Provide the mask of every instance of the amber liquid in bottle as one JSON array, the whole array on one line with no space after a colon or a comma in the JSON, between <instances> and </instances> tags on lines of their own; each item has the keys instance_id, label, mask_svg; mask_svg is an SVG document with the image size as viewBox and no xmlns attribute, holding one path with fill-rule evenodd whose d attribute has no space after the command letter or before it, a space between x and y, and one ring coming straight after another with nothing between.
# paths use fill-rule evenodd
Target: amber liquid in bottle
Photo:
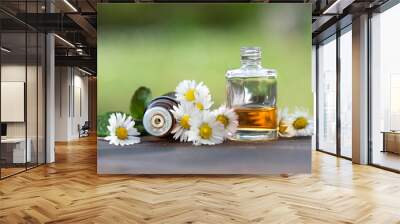
<instances>
[{"instance_id":1,"label":"amber liquid in bottle","mask_svg":"<svg viewBox=\"0 0 400 224\"><path fill-rule=\"evenodd\" d=\"M240 107L234 109L239 118L239 125L238 130L249 131L258 131L277 130L277 109L273 107L248 108L244 107Z\"/></svg>"}]
</instances>

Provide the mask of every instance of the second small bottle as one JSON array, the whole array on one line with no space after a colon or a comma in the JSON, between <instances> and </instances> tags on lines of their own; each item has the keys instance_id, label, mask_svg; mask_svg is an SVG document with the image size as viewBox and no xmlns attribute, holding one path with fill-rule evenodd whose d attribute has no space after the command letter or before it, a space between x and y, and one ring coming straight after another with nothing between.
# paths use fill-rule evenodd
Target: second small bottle
<instances>
[{"instance_id":1,"label":"second small bottle","mask_svg":"<svg viewBox=\"0 0 400 224\"><path fill-rule=\"evenodd\" d=\"M162 137L168 136L171 132L175 124L175 119L173 115L170 111L173 107L179 105L175 98L175 93L170 93L165 95L158 97L152 100L147 107L143 119L143 125L147 133L153 136Z\"/></svg>"}]
</instances>

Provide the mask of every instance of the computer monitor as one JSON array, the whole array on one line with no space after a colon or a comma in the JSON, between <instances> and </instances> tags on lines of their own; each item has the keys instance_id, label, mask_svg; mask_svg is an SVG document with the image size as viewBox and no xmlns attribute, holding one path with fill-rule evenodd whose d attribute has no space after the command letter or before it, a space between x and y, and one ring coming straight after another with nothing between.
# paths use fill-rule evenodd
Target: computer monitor
<instances>
[{"instance_id":1,"label":"computer monitor","mask_svg":"<svg viewBox=\"0 0 400 224\"><path fill-rule=\"evenodd\" d=\"M7 124L3 123L1 123L1 136L3 137L7 136Z\"/></svg>"}]
</instances>

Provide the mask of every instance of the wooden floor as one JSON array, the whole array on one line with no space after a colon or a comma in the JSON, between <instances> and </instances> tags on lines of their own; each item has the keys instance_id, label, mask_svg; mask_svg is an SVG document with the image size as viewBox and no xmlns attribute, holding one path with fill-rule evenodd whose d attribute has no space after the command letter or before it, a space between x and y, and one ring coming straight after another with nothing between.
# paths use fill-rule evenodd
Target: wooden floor
<instances>
[{"instance_id":1,"label":"wooden floor","mask_svg":"<svg viewBox=\"0 0 400 224\"><path fill-rule=\"evenodd\" d=\"M1 173L2 177L1 175L2 179L4 177L10 176L17 173L22 172L26 170L24 166L23 168L1 168Z\"/></svg>"},{"instance_id":2,"label":"wooden floor","mask_svg":"<svg viewBox=\"0 0 400 224\"><path fill-rule=\"evenodd\" d=\"M400 170L400 155L398 154L393 153L389 152L382 152L379 150L374 150L373 155L373 163L378 165L386 167L397 170Z\"/></svg>"},{"instance_id":3,"label":"wooden floor","mask_svg":"<svg viewBox=\"0 0 400 224\"><path fill-rule=\"evenodd\" d=\"M400 223L400 175L368 166L353 165L348 161L317 152L313 152L313 173L309 175L297 175L288 177L270 176L100 176L96 175L96 144L94 138L88 138L83 141L57 145L56 164L40 167L4 180L0 181L0 223L155 223L214 223L218 224L233 223L382 223Z\"/></svg>"}]
</instances>

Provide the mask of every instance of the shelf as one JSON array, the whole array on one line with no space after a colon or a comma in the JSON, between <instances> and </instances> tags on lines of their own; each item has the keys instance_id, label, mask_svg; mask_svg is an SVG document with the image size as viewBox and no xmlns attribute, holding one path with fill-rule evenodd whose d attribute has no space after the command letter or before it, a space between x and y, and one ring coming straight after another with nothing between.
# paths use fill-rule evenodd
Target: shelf
<instances>
[{"instance_id":1,"label":"shelf","mask_svg":"<svg viewBox=\"0 0 400 224\"><path fill-rule=\"evenodd\" d=\"M107 142L99 139L97 147L98 153L97 169L99 174L255 174L259 175L274 174L286 174L307 173L311 173L311 137L305 137L286 139L280 139L275 141L263 142L235 142L229 141L220 145L210 146L194 146L189 143L183 143L175 142L165 139L150 137L143 137L141 143L125 147L111 145Z\"/></svg>"}]
</instances>

